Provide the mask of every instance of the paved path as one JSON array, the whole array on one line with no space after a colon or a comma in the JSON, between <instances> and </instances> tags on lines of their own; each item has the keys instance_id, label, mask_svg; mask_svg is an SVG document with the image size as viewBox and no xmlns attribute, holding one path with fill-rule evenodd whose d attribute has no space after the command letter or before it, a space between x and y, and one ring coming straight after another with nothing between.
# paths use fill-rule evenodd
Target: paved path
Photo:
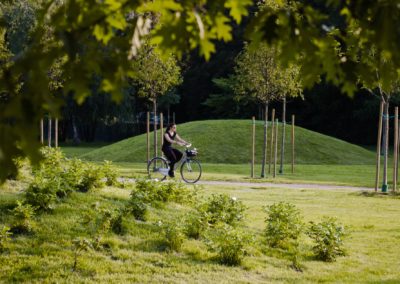
<instances>
[{"instance_id":1,"label":"paved path","mask_svg":"<svg viewBox=\"0 0 400 284\"><path fill-rule=\"evenodd\" d=\"M320 184L310 184L288 183L279 183L257 182L242 182L236 181L238 182L232 181L213 181L201 180L195 184L204 185L213 185L232 186L255 187L259 188L261 187L278 188L301 189L305 189L328 190L339 190L362 191L373 191L374 188L363 187L345 186L334 185ZM130 182L134 182L134 179L120 179Z\"/></svg>"},{"instance_id":2,"label":"paved path","mask_svg":"<svg viewBox=\"0 0 400 284\"><path fill-rule=\"evenodd\" d=\"M265 182L261 183L257 182L256 183L246 182L242 182L220 181L200 181L196 184L211 185L237 186L252 187L263 187L278 188L301 189L309 189L332 190L341 190L364 191L372 191L375 189L373 188L362 187L346 186L331 185L323 184L308 184L286 183L269 183Z\"/></svg>"}]
</instances>

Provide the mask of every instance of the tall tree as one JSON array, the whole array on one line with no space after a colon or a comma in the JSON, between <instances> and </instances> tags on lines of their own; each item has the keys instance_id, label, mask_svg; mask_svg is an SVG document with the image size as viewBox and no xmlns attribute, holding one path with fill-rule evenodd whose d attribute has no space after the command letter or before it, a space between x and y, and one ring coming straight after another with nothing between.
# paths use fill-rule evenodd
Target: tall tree
<instances>
[{"instance_id":1,"label":"tall tree","mask_svg":"<svg viewBox=\"0 0 400 284\"><path fill-rule=\"evenodd\" d=\"M264 136L263 155L261 177L265 177L265 168L267 153L267 141L268 119L268 107L270 102L276 99L279 95L283 93L283 86L280 66L277 59L278 53L277 49L269 46L265 44L261 44L257 49L251 49L249 46L245 46L244 50L237 58L235 69L235 77L237 82L236 91L239 97L249 95L255 98L258 102L262 104L264 108Z\"/></svg>"},{"instance_id":2,"label":"tall tree","mask_svg":"<svg viewBox=\"0 0 400 284\"><path fill-rule=\"evenodd\" d=\"M284 153L285 149L285 140L286 128L285 130L286 122L286 108L287 98L294 97L302 96L303 89L300 77L300 66L293 64L291 64L285 68L282 68L280 73L281 81L283 85L281 89L282 92L278 95L282 100L282 132L281 147L280 168L279 173L283 174Z\"/></svg>"},{"instance_id":3,"label":"tall tree","mask_svg":"<svg viewBox=\"0 0 400 284\"><path fill-rule=\"evenodd\" d=\"M139 96L147 97L153 103L153 112L154 118L153 122L154 134L154 156L157 156L157 101L158 97L164 95L174 87L181 83L181 78L180 69L175 58L172 54L166 58L162 58L161 56L153 46L147 45L141 49L137 57L132 62L132 69L135 75L134 81L136 82Z\"/></svg>"}]
</instances>

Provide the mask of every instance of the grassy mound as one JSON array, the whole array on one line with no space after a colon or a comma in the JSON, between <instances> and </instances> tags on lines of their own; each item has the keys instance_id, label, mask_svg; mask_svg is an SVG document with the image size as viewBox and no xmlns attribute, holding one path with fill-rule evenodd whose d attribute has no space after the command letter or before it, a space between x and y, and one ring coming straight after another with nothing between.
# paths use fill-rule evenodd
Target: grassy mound
<instances>
[{"instance_id":1,"label":"grassy mound","mask_svg":"<svg viewBox=\"0 0 400 284\"><path fill-rule=\"evenodd\" d=\"M208 120L206 121L196 121L178 125L178 133L184 139L191 142L199 151L199 159L203 162L241 164L251 162L251 137L252 125L250 120ZM305 164L371 164L374 160L374 153L363 148L338 139L317 133L300 127L296 127L295 134L296 151L295 149L296 163ZM110 160L116 162L146 162L146 133L89 152L79 157L84 159L96 161ZM256 126L256 162L260 162L262 158L263 130L263 124L258 122ZM291 163L291 125L286 125L285 152L285 163ZM269 157L271 128L269 124L268 131L268 159ZM282 133L282 125L279 124L279 138ZM149 138L153 143L153 132Z\"/></svg>"}]
</instances>

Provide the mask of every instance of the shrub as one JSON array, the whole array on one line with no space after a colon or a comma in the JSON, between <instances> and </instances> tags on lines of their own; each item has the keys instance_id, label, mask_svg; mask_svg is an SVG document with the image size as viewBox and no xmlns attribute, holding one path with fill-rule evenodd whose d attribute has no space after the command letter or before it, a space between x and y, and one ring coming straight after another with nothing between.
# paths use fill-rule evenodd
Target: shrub
<instances>
[{"instance_id":1,"label":"shrub","mask_svg":"<svg viewBox=\"0 0 400 284\"><path fill-rule=\"evenodd\" d=\"M104 176L102 172L98 166L88 163L84 163L84 168L82 172L82 179L79 185L78 186L79 191L83 192L87 192L92 190L96 188L101 188L103 185L102 179Z\"/></svg>"},{"instance_id":2,"label":"shrub","mask_svg":"<svg viewBox=\"0 0 400 284\"><path fill-rule=\"evenodd\" d=\"M12 233L15 234L32 233L33 231L33 222L32 218L34 217L35 213L35 207L31 206L30 204L26 204L24 205L21 201L17 201L17 206L12 210L10 210L15 220L11 228Z\"/></svg>"},{"instance_id":3,"label":"shrub","mask_svg":"<svg viewBox=\"0 0 400 284\"><path fill-rule=\"evenodd\" d=\"M237 200L235 197L231 197L225 194L213 194L206 203L202 204L198 209L202 216L204 218L212 225L222 222L233 226L240 222L244 217L244 212L246 208L242 202Z\"/></svg>"},{"instance_id":4,"label":"shrub","mask_svg":"<svg viewBox=\"0 0 400 284\"><path fill-rule=\"evenodd\" d=\"M170 201L175 202L181 204L191 204L194 199L195 195L195 191L189 189L184 183L180 182L172 181L168 181L170 182L161 183L161 186L162 194L164 197L164 201Z\"/></svg>"},{"instance_id":5,"label":"shrub","mask_svg":"<svg viewBox=\"0 0 400 284\"><path fill-rule=\"evenodd\" d=\"M310 222L310 226L306 234L317 244L312 248L317 258L324 261L334 261L336 257L344 254L343 245L343 239L347 234L343 225L337 223L337 221L335 218L331 218L325 217L323 221L319 223Z\"/></svg>"},{"instance_id":6,"label":"shrub","mask_svg":"<svg viewBox=\"0 0 400 284\"><path fill-rule=\"evenodd\" d=\"M106 178L106 185L109 186L114 186L118 184L118 179L117 181L118 175L117 171L116 169L110 161L104 161L102 168L103 173L105 178Z\"/></svg>"},{"instance_id":7,"label":"shrub","mask_svg":"<svg viewBox=\"0 0 400 284\"><path fill-rule=\"evenodd\" d=\"M125 209L121 209L115 211L111 220L111 228L114 233L121 235L125 233L126 233L127 230L125 222L125 217L127 213L127 210Z\"/></svg>"},{"instance_id":8,"label":"shrub","mask_svg":"<svg viewBox=\"0 0 400 284\"><path fill-rule=\"evenodd\" d=\"M63 173L63 177L66 182L71 189L74 190L78 190L80 189L80 185L82 182L83 176L83 172L86 164L79 159L75 158L72 159L67 161L67 170Z\"/></svg>"},{"instance_id":9,"label":"shrub","mask_svg":"<svg viewBox=\"0 0 400 284\"><path fill-rule=\"evenodd\" d=\"M233 266L240 265L243 259L247 252L246 247L251 243L252 239L250 235L243 231L226 224L219 225L213 230L209 232L206 238L206 243L210 251L217 253L218 261L222 264Z\"/></svg>"},{"instance_id":10,"label":"shrub","mask_svg":"<svg viewBox=\"0 0 400 284\"><path fill-rule=\"evenodd\" d=\"M49 211L53 208L52 203L56 198L56 191L55 189L59 187L58 180L47 180L40 176L36 176L33 182L29 186L25 193L25 202L30 205L37 208L39 210L45 211Z\"/></svg>"},{"instance_id":11,"label":"shrub","mask_svg":"<svg viewBox=\"0 0 400 284\"><path fill-rule=\"evenodd\" d=\"M165 236L167 248L172 251L176 251L178 252L180 251L185 238L184 231L182 225L179 221L174 221L164 224L160 221L159 221L158 225L162 227Z\"/></svg>"},{"instance_id":12,"label":"shrub","mask_svg":"<svg viewBox=\"0 0 400 284\"><path fill-rule=\"evenodd\" d=\"M129 201L128 208L128 210L132 213L136 220L146 221L147 212L148 208L147 210L148 205L146 204L147 200L146 194L142 192L141 192L136 189L131 192L131 197Z\"/></svg>"},{"instance_id":13,"label":"shrub","mask_svg":"<svg viewBox=\"0 0 400 284\"><path fill-rule=\"evenodd\" d=\"M189 214L185 219L185 234L190 238L199 239L204 232L205 232L208 227L208 223L206 219L197 211Z\"/></svg>"},{"instance_id":14,"label":"shrub","mask_svg":"<svg viewBox=\"0 0 400 284\"><path fill-rule=\"evenodd\" d=\"M302 217L298 209L292 204L284 202L280 202L266 207L265 209L268 215L266 221L267 225L265 231L267 242L271 247L276 247L287 248L294 245L301 234L303 230L303 224Z\"/></svg>"},{"instance_id":15,"label":"shrub","mask_svg":"<svg viewBox=\"0 0 400 284\"><path fill-rule=\"evenodd\" d=\"M4 227L0 230L0 253L4 252L6 250L9 240L10 242L10 236L13 234L10 232L10 228L6 226L2 226Z\"/></svg>"},{"instance_id":16,"label":"shrub","mask_svg":"<svg viewBox=\"0 0 400 284\"><path fill-rule=\"evenodd\" d=\"M178 182L173 181L162 183L152 180L141 179L137 179L135 185L136 190L142 193L144 197L144 201L149 204L156 206L162 206L163 203L172 201L178 203L189 203L194 200L195 193L188 188L184 183Z\"/></svg>"}]
</instances>

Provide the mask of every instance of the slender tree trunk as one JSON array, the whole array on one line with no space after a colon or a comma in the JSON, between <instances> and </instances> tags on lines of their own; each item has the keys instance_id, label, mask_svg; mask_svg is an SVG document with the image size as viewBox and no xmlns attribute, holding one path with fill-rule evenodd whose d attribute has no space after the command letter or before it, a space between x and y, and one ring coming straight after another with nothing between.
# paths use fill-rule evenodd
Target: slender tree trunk
<instances>
[{"instance_id":1,"label":"slender tree trunk","mask_svg":"<svg viewBox=\"0 0 400 284\"><path fill-rule=\"evenodd\" d=\"M280 167L279 173L282 174L283 174L284 153L285 147L285 134L286 116L286 97L284 97L283 100L283 104L282 109L283 107L282 114L282 135L281 148Z\"/></svg>"},{"instance_id":2,"label":"slender tree trunk","mask_svg":"<svg viewBox=\"0 0 400 284\"><path fill-rule=\"evenodd\" d=\"M273 163L274 143L275 124L275 109L272 109L271 123L272 123L271 131L270 148L270 152L269 167L269 171L268 169L269 175L271 172L271 164Z\"/></svg>"},{"instance_id":3,"label":"slender tree trunk","mask_svg":"<svg viewBox=\"0 0 400 284\"><path fill-rule=\"evenodd\" d=\"M154 133L154 157L157 157L157 106L156 97L153 97L153 103L154 121L153 127Z\"/></svg>"},{"instance_id":4,"label":"slender tree trunk","mask_svg":"<svg viewBox=\"0 0 400 284\"><path fill-rule=\"evenodd\" d=\"M375 191L378 191L378 187L380 171L380 160L381 152L382 132L382 118L383 116L384 102L382 98L380 104L380 109L378 123L378 134L377 141L376 160L376 168L375 187Z\"/></svg>"},{"instance_id":5,"label":"slender tree trunk","mask_svg":"<svg viewBox=\"0 0 400 284\"><path fill-rule=\"evenodd\" d=\"M40 141L43 146L44 144L44 122L43 117L40 121Z\"/></svg>"},{"instance_id":6,"label":"slender tree trunk","mask_svg":"<svg viewBox=\"0 0 400 284\"><path fill-rule=\"evenodd\" d=\"M51 147L52 143L52 121L50 115L48 118L48 138L47 136L48 140L48 147Z\"/></svg>"},{"instance_id":7,"label":"slender tree trunk","mask_svg":"<svg viewBox=\"0 0 400 284\"><path fill-rule=\"evenodd\" d=\"M56 118L55 121L55 135L54 139L55 143L55 147L58 148L58 118Z\"/></svg>"},{"instance_id":8,"label":"slender tree trunk","mask_svg":"<svg viewBox=\"0 0 400 284\"><path fill-rule=\"evenodd\" d=\"M146 145L147 159L147 163L151 162L150 161L150 113L148 110L146 120Z\"/></svg>"},{"instance_id":9,"label":"slender tree trunk","mask_svg":"<svg viewBox=\"0 0 400 284\"><path fill-rule=\"evenodd\" d=\"M388 152L389 124L389 102L388 97L385 102L384 117L384 131L385 135L383 143L384 153L384 160L383 179L382 190L383 192L387 192L387 176L388 156Z\"/></svg>"},{"instance_id":10,"label":"slender tree trunk","mask_svg":"<svg viewBox=\"0 0 400 284\"><path fill-rule=\"evenodd\" d=\"M79 134L74 117L72 117L72 121L73 135L73 143L76 144L80 144L81 140L80 142Z\"/></svg>"},{"instance_id":11,"label":"slender tree trunk","mask_svg":"<svg viewBox=\"0 0 400 284\"><path fill-rule=\"evenodd\" d=\"M267 138L268 128L268 112L269 102L267 101L264 106L265 109L264 114L264 136L263 153L262 168L261 172L261 176L263 179L266 175L265 176L265 171L267 156L268 136Z\"/></svg>"}]
</instances>

